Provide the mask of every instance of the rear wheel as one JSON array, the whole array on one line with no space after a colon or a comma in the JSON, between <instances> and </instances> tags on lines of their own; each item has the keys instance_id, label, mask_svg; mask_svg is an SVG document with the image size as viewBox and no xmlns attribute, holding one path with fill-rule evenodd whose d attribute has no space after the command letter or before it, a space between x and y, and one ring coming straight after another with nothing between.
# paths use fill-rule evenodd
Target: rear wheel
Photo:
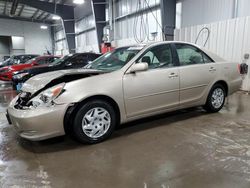
<instances>
[{"instance_id":1,"label":"rear wheel","mask_svg":"<svg viewBox=\"0 0 250 188\"><path fill-rule=\"evenodd\" d=\"M226 96L226 92L224 86L220 84L215 84L212 88L208 96L207 101L204 107L205 110L209 112L217 112L221 110L224 104Z\"/></svg>"},{"instance_id":2,"label":"rear wheel","mask_svg":"<svg viewBox=\"0 0 250 188\"><path fill-rule=\"evenodd\" d=\"M80 109L79 109L75 117L73 125L73 132L76 139L80 141L80 142L92 144L100 142L108 138L112 133L113 132L116 125L116 115L114 110L112 106L108 103L104 101L100 100L96 100L85 103Z\"/></svg>"}]
</instances>

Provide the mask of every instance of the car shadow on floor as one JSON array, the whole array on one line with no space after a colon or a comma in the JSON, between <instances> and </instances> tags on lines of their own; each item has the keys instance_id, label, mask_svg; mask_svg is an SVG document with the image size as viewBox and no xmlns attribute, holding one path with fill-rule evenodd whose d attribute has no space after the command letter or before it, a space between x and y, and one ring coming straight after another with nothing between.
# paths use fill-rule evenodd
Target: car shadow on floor
<instances>
[{"instance_id":1,"label":"car shadow on floor","mask_svg":"<svg viewBox=\"0 0 250 188\"><path fill-rule=\"evenodd\" d=\"M138 120L121 125L117 127L114 133L109 140L116 139L133 133L144 131L148 129L151 129L163 126L167 126L177 122L201 116L208 115L202 108L188 108L190 109L181 110L177 111L154 116ZM23 148L31 152L38 153L47 153L75 149L81 147L81 148L86 147L91 147L91 145L85 144L80 143L70 136L62 136L42 141L36 142L29 141L18 137L19 143ZM98 144L104 144L100 143Z\"/></svg>"}]
</instances>

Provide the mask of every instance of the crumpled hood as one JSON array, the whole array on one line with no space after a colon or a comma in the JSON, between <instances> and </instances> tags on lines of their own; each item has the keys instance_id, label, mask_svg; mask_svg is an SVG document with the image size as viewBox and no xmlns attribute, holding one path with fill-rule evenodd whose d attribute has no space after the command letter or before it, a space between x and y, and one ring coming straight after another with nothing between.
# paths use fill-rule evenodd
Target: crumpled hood
<instances>
[{"instance_id":1,"label":"crumpled hood","mask_svg":"<svg viewBox=\"0 0 250 188\"><path fill-rule=\"evenodd\" d=\"M45 73L37 75L31 78L25 82L21 90L27 92L31 92L29 93L33 94L38 91L45 87L53 81L60 78L63 80L64 77L76 75L81 76L83 78L100 74L101 73L103 73L103 71L94 70L82 69L71 69L67 70L62 70ZM75 78L77 79L72 79L71 81L79 79L82 79L80 78ZM62 80L61 83L63 82Z\"/></svg>"}]
</instances>

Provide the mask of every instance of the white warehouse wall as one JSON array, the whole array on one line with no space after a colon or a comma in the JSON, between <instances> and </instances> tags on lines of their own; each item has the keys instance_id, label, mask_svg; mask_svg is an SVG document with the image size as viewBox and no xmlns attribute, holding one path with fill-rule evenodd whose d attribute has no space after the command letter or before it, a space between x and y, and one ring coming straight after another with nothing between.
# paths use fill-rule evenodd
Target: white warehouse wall
<instances>
[{"instance_id":1,"label":"white warehouse wall","mask_svg":"<svg viewBox=\"0 0 250 188\"><path fill-rule=\"evenodd\" d=\"M188 27L175 30L175 40L179 41L183 41L190 42L194 43L199 32L203 27L208 27L210 31L210 37L205 48L217 54L223 58L229 61L238 62L242 62L245 53L250 53L250 17L243 17L207 24ZM200 36L197 42L198 45L203 46L206 40L207 36L207 31L204 31Z\"/></svg>"},{"instance_id":2,"label":"white warehouse wall","mask_svg":"<svg viewBox=\"0 0 250 188\"><path fill-rule=\"evenodd\" d=\"M3 36L20 36L24 37L24 41L25 53L30 54L42 54L46 53L46 46L48 50L52 51L52 44L50 28L49 29L49 26L47 30L41 30L40 27L41 24L37 23L28 22L24 21L20 21L8 19L0 19L0 35Z\"/></svg>"},{"instance_id":3,"label":"white warehouse wall","mask_svg":"<svg viewBox=\"0 0 250 188\"><path fill-rule=\"evenodd\" d=\"M98 54L99 50L97 36L97 35L95 27L95 23L93 15L91 14L84 18L80 20L79 20L75 23L76 37L76 52L90 52L88 51L97 52Z\"/></svg>"},{"instance_id":4,"label":"white warehouse wall","mask_svg":"<svg viewBox=\"0 0 250 188\"><path fill-rule=\"evenodd\" d=\"M143 9L147 9L149 4L150 8L154 7L158 7L151 10L145 11L143 13L143 20L145 24L144 30L140 25L140 21L142 17L138 17L138 15L130 15L137 12L138 0L121 0L114 4L115 8L114 16L117 20L114 24L114 46L118 47L128 45L139 43L135 39L135 33L136 33L137 38L143 39L142 43L146 43L154 41L162 41L161 21L160 4L160 0L147 0L148 4L141 0ZM155 33L153 32L157 32L156 38L152 37L151 33ZM140 31L141 27L143 32L142 37L140 37ZM135 18L139 20L135 24ZM134 33L134 29L136 26L136 32Z\"/></svg>"},{"instance_id":5,"label":"white warehouse wall","mask_svg":"<svg viewBox=\"0 0 250 188\"><path fill-rule=\"evenodd\" d=\"M96 29L95 28L95 24L93 15L89 15L81 19L80 19L75 22L75 26L76 38L75 37L76 43L76 51L77 53L84 52L94 52L98 53L99 51ZM58 55L65 55L69 53L64 31L65 30L60 29L59 30L55 32L55 53Z\"/></svg>"},{"instance_id":6,"label":"white warehouse wall","mask_svg":"<svg viewBox=\"0 0 250 188\"><path fill-rule=\"evenodd\" d=\"M183 3L182 4L182 10L181 27L185 27L189 26L202 24L209 23L217 21L229 19L233 18L234 12L234 1L236 0L183 0L179 2Z\"/></svg>"},{"instance_id":7,"label":"white warehouse wall","mask_svg":"<svg viewBox=\"0 0 250 188\"><path fill-rule=\"evenodd\" d=\"M65 55L69 54L69 52L67 42L65 37L65 33L64 30L60 29L59 30L55 32L54 38L55 44L55 48L54 53L57 55Z\"/></svg>"},{"instance_id":8,"label":"white warehouse wall","mask_svg":"<svg viewBox=\"0 0 250 188\"><path fill-rule=\"evenodd\" d=\"M181 23L181 27L186 27L190 26L210 23L240 17L250 16L250 1L248 0L179 0L179 2L177 2L182 4Z\"/></svg>"},{"instance_id":9,"label":"white warehouse wall","mask_svg":"<svg viewBox=\"0 0 250 188\"><path fill-rule=\"evenodd\" d=\"M250 16L250 1L248 0L238 0L237 16L240 17Z\"/></svg>"}]
</instances>

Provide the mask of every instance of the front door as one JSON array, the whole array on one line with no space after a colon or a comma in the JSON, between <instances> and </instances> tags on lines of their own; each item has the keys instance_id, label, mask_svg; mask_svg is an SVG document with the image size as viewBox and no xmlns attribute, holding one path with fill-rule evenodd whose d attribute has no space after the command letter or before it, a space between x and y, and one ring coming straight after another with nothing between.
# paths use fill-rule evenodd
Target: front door
<instances>
[{"instance_id":1,"label":"front door","mask_svg":"<svg viewBox=\"0 0 250 188\"><path fill-rule=\"evenodd\" d=\"M127 116L130 117L138 116L163 111L174 108L178 107L179 103L179 71L176 65L172 54L172 50L169 44L163 44L151 48L142 55L135 63L148 63L149 69L145 71L133 73L125 73L123 79L124 98Z\"/></svg>"}]
</instances>

